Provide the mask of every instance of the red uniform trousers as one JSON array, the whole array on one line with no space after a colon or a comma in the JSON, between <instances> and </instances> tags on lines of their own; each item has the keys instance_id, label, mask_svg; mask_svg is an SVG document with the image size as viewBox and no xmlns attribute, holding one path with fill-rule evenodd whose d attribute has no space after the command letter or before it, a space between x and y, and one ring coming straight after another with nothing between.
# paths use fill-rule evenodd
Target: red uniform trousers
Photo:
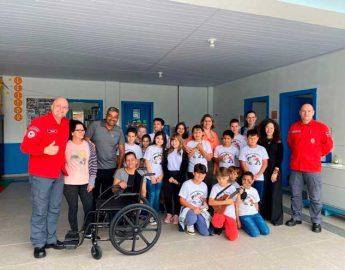
<instances>
[{"instance_id":1,"label":"red uniform trousers","mask_svg":"<svg viewBox=\"0 0 345 270\"><path fill-rule=\"evenodd\" d=\"M232 241L236 240L238 237L238 232L236 220L227 216L223 214L214 213L214 214L211 221L212 225L216 228L223 228L224 225L225 230L225 234L228 239Z\"/></svg>"}]
</instances>

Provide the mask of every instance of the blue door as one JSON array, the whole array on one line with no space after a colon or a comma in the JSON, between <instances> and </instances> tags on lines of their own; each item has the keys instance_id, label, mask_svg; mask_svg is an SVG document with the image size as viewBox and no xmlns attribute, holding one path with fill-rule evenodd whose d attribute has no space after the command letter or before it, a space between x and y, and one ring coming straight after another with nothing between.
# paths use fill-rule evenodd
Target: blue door
<instances>
[{"instance_id":1,"label":"blue door","mask_svg":"<svg viewBox=\"0 0 345 270\"><path fill-rule=\"evenodd\" d=\"M148 134L152 132L153 110L153 102L146 102L126 101L122 101L121 103L122 125L123 132L126 133L127 128L131 126L137 127L140 123L146 126Z\"/></svg>"},{"instance_id":2,"label":"blue door","mask_svg":"<svg viewBox=\"0 0 345 270\"><path fill-rule=\"evenodd\" d=\"M282 183L284 186L288 186L288 181L290 173L289 165L291 152L287 144L287 137L289 129L292 123L293 123L301 119L300 118L299 111L302 105L308 103L313 105L315 111L314 118L316 120L316 89L308 89L310 90L305 90L289 92L280 94L280 126L282 139L284 147L284 154L283 158L281 175L282 179Z\"/></svg>"}]
</instances>

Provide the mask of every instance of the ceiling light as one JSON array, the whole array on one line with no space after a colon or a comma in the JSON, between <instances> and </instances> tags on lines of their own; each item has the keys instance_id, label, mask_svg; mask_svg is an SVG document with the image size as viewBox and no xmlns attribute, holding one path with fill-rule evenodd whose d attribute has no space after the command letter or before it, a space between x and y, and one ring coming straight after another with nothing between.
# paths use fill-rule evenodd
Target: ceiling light
<instances>
[{"instance_id":1,"label":"ceiling light","mask_svg":"<svg viewBox=\"0 0 345 270\"><path fill-rule=\"evenodd\" d=\"M158 77L161 78L163 77L164 73L162 71L158 71L160 72L156 72L158 73Z\"/></svg>"},{"instance_id":2,"label":"ceiling light","mask_svg":"<svg viewBox=\"0 0 345 270\"><path fill-rule=\"evenodd\" d=\"M215 38L209 38L208 41L210 49L211 48L215 48L215 43L217 39Z\"/></svg>"}]
</instances>

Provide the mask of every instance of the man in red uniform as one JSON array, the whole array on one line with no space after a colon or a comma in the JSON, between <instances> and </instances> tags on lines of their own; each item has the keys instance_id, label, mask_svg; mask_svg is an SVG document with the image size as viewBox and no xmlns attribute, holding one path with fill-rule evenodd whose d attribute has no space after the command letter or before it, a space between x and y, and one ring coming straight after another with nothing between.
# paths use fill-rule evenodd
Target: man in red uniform
<instances>
[{"instance_id":1,"label":"man in red uniform","mask_svg":"<svg viewBox=\"0 0 345 270\"><path fill-rule=\"evenodd\" d=\"M322 208L321 199L321 158L329 153L333 147L333 141L327 126L321 122L313 120L314 112L312 105L308 104L304 104L300 110L301 121L295 122L290 128L288 135L288 144L291 150L291 158L290 163L291 173L290 177L291 197L291 204L292 216L290 220L286 222L286 226L294 226L302 223L301 217L302 213L302 193L305 181L307 186L310 202L309 210L311 218L313 232L321 232L321 212Z\"/></svg>"},{"instance_id":2,"label":"man in red uniform","mask_svg":"<svg viewBox=\"0 0 345 270\"><path fill-rule=\"evenodd\" d=\"M53 103L51 107L52 112L34 119L29 126L21 145L22 152L29 154L29 180L31 187L32 215L31 220L31 234L30 238L34 249L34 258L42 258L46 256L45 248L64 249L63 243L56 239L56 229L60 212L64 184L63 175L66 172L65 167L65 149L69 134L69 120L65 117L68 110L68 103L65 98L59 97Z\"/></svg>"}]
</instances>

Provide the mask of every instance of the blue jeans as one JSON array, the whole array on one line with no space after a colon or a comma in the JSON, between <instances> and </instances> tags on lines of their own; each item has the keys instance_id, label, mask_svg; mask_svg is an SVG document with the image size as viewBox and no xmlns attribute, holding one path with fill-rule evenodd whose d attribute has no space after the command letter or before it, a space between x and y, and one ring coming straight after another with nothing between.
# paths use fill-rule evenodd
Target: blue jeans
<instances>
[{"instance_id":1,"label":"blue jeans","mask_svg":"<svg viewBox=\"0 0 345 270\"><path fill-rule=\"evenodd\" d=\"M147 185L147 189L148 199L150 206L156 210L158 213L159 209L160 191L161 190L162 182L156 183L157 184L152 184L151 180L146 179Z\"/></svg>"},{"instance_id":2,"label":"blue jeans","mask_svg":"<svg viewBox=\"0 0 345 270\"><path fill-rule=\"evenodd\" d=\"M31 187L32 216L31 219L31 242L34 247L42 247L48 244L56 243L57 239L56 235L56 231L58 220L60 214L61 204L63 193L64 181L62 177L54 179L46 178L30 175L29 180Z\"/></svg>"},{"instance_id":3,"label":"blue jeans","mask_svg":"<svg viewBox=\"0 0 345 270\"><path fill-rule=\"evenodd\" d=\"M204 236L208 236L209 234L209 230L208 230L206 222L204 218L200 213L199 215L195 214L192 210L189 210L186 216L185 223L187 226L196 225L196 227L200 234Z\"/></svg>"},{"instance_id":4,"label":"blue jeans","mask_svg":"<svg viewBox=\"0 0 345 270\"><path fill-rule=\"evenodd\" d=\"M259 236L260 234L264 235L268 235L270 232L269 228L263 219L259 213L252 215L239 216L240 220L242 229L247 232L250 236L255 237Z\"/></svg>"}]
</instances>

